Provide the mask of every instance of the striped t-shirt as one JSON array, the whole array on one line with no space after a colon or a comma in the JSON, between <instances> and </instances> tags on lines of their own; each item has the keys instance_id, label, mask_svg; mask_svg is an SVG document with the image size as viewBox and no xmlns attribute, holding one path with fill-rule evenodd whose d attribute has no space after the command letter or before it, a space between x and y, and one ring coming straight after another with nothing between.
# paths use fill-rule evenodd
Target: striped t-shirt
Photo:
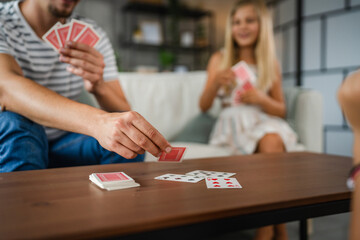
<instances>
[{"instance_id":1,"label":"striped t-shirt","mask_svg":"<svg viewBox=\"0 0 360 240\"><path fill-rule=\"evenodd\" d=\"M23 16L19 8L19 1L0 3L0 53L12 55L22 69L24 77L28 78L49 89L63 96L73 100L77 100L84 86L82 78L72 74L66 70L67 64L63 63L59 61L59 54L53 50L51 46L38 37ZM103 30L90 20L73 14L67 21L69 22L73 18L83 21L93 26L102 38L95 48L103 55L105 64L106 64L103 77L105 81L110 80L118 79L117 69L113 50L109 40ZM49 140L56 139L65 133L62 130L45 127L46 134Z\"/></svg>"}]
</instances>

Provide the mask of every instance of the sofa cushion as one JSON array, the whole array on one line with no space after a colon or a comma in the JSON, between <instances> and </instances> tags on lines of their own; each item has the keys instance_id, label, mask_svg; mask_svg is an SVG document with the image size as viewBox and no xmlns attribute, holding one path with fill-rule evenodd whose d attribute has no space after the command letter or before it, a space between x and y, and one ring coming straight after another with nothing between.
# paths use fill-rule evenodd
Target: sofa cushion
<instances>
[{"instance_id":1,"label":"sofa cushion","mask_svg":"<svg viewBox=\"0 0 360 240\"><path fill-rule=\"evenodd\" d=\"M210 134L214 125L216 121L216 118L210 115L211 114L202 113L197 116L191 120L186 125L179 133L178 135L174 137L171 141L178 142L186 142L203 143L205 144L209 142L209 140Z\"/></svg>"},{"instance_id":2,"label":"sofa cushion","mask_svg":"<svg viewBox=\"0 0 360 240\"><path fill-rule=\"evenodd\" d=\"M163 134L165 138L171 141L186 125L193 118L200 114L199 102L199 98L206 82L206 71L197 71L186 73L161 73L151 74L129 73L119 73L119 79L124 93L133 110L138 112ZM220 103L213 105L212 110L216 112L216 108L220 109Z\"/></svg>"}]
</instances>

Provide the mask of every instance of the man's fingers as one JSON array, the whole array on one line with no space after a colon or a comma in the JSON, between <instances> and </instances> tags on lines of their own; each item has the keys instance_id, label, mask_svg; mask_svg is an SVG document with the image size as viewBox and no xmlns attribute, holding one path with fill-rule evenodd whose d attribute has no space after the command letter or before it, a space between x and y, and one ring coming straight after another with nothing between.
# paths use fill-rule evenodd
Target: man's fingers
<instances>
[{"instance_id":1,"label":"man's fingers","mask_svg":"<svg viewBox=\"0 0 360 240\"><path fill-rule=\"evenodd\" d=\"M93 64L98 65L104 65L103 59L98 56L92 54L87 52L69 48L61 48L60 51L61 54L67 57L71 58L82 59L87 61Z\"/></svg>"},{"instance_id":2,"label":"man's fingers","mask_svg":"<svg viewBox=\"0 0 360 240\"><path fill-rule=\"evenodd\" d=\"M67 72L68 71L83 78L87 80L93 84L95 84L99 79L100 81L101 77L99 74L96 74L85 71L81 68L74 67L72 66L68 66L67 68Z\"/></svg>"},{"instance_id":3,"label":"man's fingers","mask_svg":"<svg viewBox=\"0 0 360 240\"><path fill-rule=\"evenodd\" d=\"M83 69L85 71L92 73L98 74L102 76L103 72L103 68L94 64L91 63L85 60L81 59L72 58L68 57L62 55L61 57L60 55L60 60L66 63L68 63L75 67Z\"/></svg>"},{"instance_id":4,"label":"man's fingers","mask_svg":"<svg viewBox=\"0 0 360 240\"><path fill-rule=\"evenodd\" d=\"M112 145L111 145L109 150L118 154L127 159L132 159L136 157L137 155L137 153L129 149L120 143L115 141Z\"/></svg>"},{"instance_id":5,"label":"man's fingers","mask_svg":"<svg viewBox=\"0 0 360 240\"><path fill-rule=\"evenodd\" d=\"M65 48L67 48L76 49L81 51L88 52L98 57L100 57L102 56L100 52L98 52L95 48L91 47L88 45L83 43L71 41L67 41L65 44Z\"/></svg>"},{"instance_id":6,"label":"man's fingers","mask_svg":"<svg viewBox=\"0 0 360 240\"><path fill-rule=\"evenodd\" d=\"M142 117L137 119L136 118L133 122L133 125L138 129L148 138L159 148L161 152L170 152L171 150L171 146L169 142L149 123Z\"/></svg>"},{"instance_id":7,"label":"man's fingers","mask_svg":"<svg viewBox=\"0 0 360 240\"><path fill-rule=\"evenodd\" d=\"M128 119L127 126L121 126L125 129L125 133L132 141L143 149L149 152L153 155L157 157L163 152L171 152L171 146L161 134L149 123L139 114L132 111L127 113L128 115Z\"/></svg>"},{"instance_id":8,"label":"man's fingers","mask_svg":"<svg viewBox=\"0 0 360 240\"><path fill-rule=\"evenodd\" d=\"M125 147L135 153L139 154L143 154L146 152L140 146L136 145L133 141L120 131L116 133L115 133L113 137L114 140L120 143Z\"/></svg>"}]
</instances>

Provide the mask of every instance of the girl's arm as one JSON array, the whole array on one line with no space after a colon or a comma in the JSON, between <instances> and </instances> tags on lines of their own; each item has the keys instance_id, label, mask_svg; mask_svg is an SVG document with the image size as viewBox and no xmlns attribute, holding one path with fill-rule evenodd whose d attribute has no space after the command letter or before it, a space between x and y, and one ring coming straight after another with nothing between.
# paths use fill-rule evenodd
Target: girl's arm
<instances>
[{"instance_id":1,"label":"girl's arm","mask_svg":"<svg viewBox=\"0 0 360 240\"><path fill-rule=\"evenodd\" d=\"M235 76L231 69L219 70L219 66L221 62L222 58L222 52L218 52L213 54L209 62L207 69L207 81L204 89L200 98L199 106L202 112L208 111L211 107L220 87L223 85L229 85L235 81Z\"/></svg>"},{"instance_id":2,"label":"girl's arm","mask_svg":"<svg viewBox=\"0 0 360 240\"><path fill-rule=\"evenodd\" d=\"M248 104L254 104L258 105L268 114L280 117L285 119L286 112L286 108L283 94L281 73L280 69L279 64L277 64L276 77L277 78L273 83L268 95L257 89L253 89L246 92L242 95L241 100L242 101Z\"/></svg>"},{"instance_id":3,"label":"girl's arm","mask_svg":"<svg viewBox=\"0 0 360 240\"><path fill-rule=\"evenodd\" d=\"M280 68L278 63L277 66L276 72L277 78L274 82L270 90L269 95L265 99L261 105L262 109L267 113L271 115L277 116L283 118L285 118L286 114L286 107L284 99L282 84L282 78Z\"/></svg>"}]
</instances>

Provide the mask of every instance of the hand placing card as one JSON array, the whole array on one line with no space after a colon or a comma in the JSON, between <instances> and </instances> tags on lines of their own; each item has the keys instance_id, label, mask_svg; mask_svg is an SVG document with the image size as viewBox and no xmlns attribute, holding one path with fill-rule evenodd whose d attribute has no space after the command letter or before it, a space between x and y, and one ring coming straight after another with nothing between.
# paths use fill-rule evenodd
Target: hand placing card
<instances>
[{"instance_id":1,"label":"hand placing card","mask_svg":"<svg viewBox=\"0 0 360 240\"><path fill-rule=\"evenodd\" d=\"M172 162L177 163L182 161L186 148L187 147L173 147L171 151L172 152L167 153L163 152L160 157L159 156L158 162Z\"/></svg>"},{"instance_id":2,"label":"hand placing card","mask_svg":"<svg viewBox=\"0 0 360 240\"><path fill-rule=\"evenodd\" d=\"M100 40L100 36L90 25L85 23L81 21L75 20L74 19L69 23L65 24L57 23L46 33L42 37L44 41L45 41L51 45L55 51L59 52L59 49L64 46L66 41L73 41L83 43L88 45L91 47L95 47Z\"/></svg>"},{"instance_id":3,"label":"hand placing card","mask_svg":"<svg viewBox=\"0 0 360 240\"><path fill-rule=\"evenodd\" d=\"M133 179L123 172L110 172L108 173L94 173L90 175L89 174L89 179L95 184L101 188L109 191L114 190L129 188L141 186L133 180Z\"/></svg>"}]
</instances>

